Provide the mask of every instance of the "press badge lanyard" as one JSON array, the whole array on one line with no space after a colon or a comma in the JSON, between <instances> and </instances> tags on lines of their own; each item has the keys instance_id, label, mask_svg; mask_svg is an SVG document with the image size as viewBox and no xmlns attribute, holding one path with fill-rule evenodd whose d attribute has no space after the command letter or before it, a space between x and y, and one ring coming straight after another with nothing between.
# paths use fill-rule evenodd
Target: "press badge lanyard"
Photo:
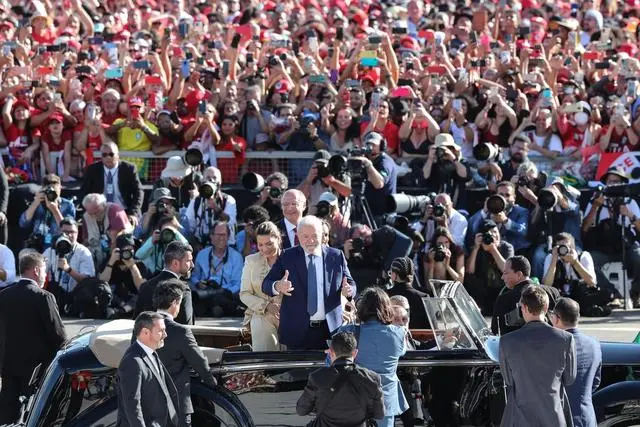
<instances>
[{"instance_id":1,"label":"press badge lanyard","mask_svg":"<svg viewBox=\"0 0 640 427\"><path fill-rule=\"evenodd\" d=\"M229 248L227 248L225 254L218 264L212 269L214 262L214 248L212 245L211 249L209 263L209 275L212 279L217 273L220 269L221 276L220 287L223 287L224 279L224 266L228 260Z\"/></svg>"}]
</instances>

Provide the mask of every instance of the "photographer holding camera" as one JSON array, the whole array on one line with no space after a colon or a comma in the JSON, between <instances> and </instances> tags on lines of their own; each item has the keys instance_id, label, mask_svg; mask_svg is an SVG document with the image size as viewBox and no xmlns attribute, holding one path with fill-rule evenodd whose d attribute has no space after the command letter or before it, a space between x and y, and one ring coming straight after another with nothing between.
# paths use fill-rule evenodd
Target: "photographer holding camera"
<instances>
[{"instance_id":1,"label":"photographer holding camera","mask_svg":"<svg viewBox=\"0 0 640 427\"><path fill-rule=\"evenodd\" d=\"M336 248L341 248L348 236L350 225L350 221L347 215L343 216L339 208L338 196L330 192L321 193L318 203L314 206L315 215L329 225L329 246Z\"/></svg>"},{"instance_id":2,"label":"photographer holding camera","mask_svg":"<svg viewBox=\"0 0 640 427\"><path fill-rule=\"evenodd\" d=\"M77 243L78 231L76 220L70 217L64 219L60 222L61 234L56 240L54 245L45 250L43 254L47 261L47 265L48 275L50 279L49 284L49 289L56 297L59 303L59 308L63 312L71 301L70 295L77 283L89 277L95 277L95 268L90 250L82 244Z\"/></svg>"},{"instance_id":3,"label":"photographer holding camera","mask_svg":"<svg viewBox=\"0 0 640 427\"><path fill-rule=\"evenodd\" d=\"M430 244L430 248L426 257L424 266L425 274L425 285L430 279L445 280L451 280L464 282L465 261L464 260L464 251L460 246L456 245L451 234L447 228L439 226L434 231Z\"/></svg>"},{"instance_id":4,"label":"photographer holding camera","mask_svg":"<svg viewBox=\"0 0 640 427\"><path fill-rule=\"evenodd\" d=\"M628 184L629 178L621 168L610 168L601 179L607 187L601 192L597 192L585 210L586 214L582 226L582 230L585 237L585 247L590 249L596 267L597 284L609 289L613 287L600 269L604 264L615 261L622 261L631 279L631 290L630 294L634 308L640 308L640 244L638 240L640 233L640 209L634 199L625 195L613 194L611 189L617 187L625 190L623 184ZM626 259L622 259L623 245Z\"/></svg>"},{"instance_id":5,"label":"photographer holding camera","mask_svg":"<svg viewBox=\"0 0 640 427\"><path fill-rule=\"evenodd\" d=\"M186 212L189 234L201 246L206 246L208 239L210 229L214 222L223 219L228 222L230 230L230 243L232 246L235 242L235 233L237 209L236 201L234 197L221 191L221 174L219 169L212 166L205 169L203 173L203 182L199 187L198 192L198 196L190 202Z\"/></svg>"},{"instance_id":6,"label":"photographer holding camera","mask_svg":"<svg viewBox=\"0 0 640 427\"><path fill-rule=\"evenodd\" d=\"M580 251L575 246L575 241L572 235L568 233L559 233L553 236L553 250L545 259L543 284L558 289L561 295L575 300L579 303L581 313L586 316L606 316L612 311L606 306L612 299L614 291L598 288L593 260L588 251Z\"/></svg>"},{"instance_id":7,"label":"photographer holding camera","mask_svg":"<svg viewBox=\"0 0 640 427\"><path fill-rule=\"evenodd\" d=\"M297 188L305 194L309 205L309 214L316 215L315 207L318 202L321 195L325 192L337 193L338 195L347 198L351 193L350 181L348 175L342 174L339 176L334 176L334 172L328 167L331 156L327 150L322 149L316 152L313 158L313 163L306 178L300 184Z\"/></svg>"},{"instance_id":8,"label":"photographer holding camera","mask_svg":"<svg viewBox=\"0 0 640 427\"><path fill-rule=\"evenodd\" d=\"M99 276L100 280L108 283L111 287L113 297L111 303L111 307L116 311L116 315L131 313L135 307L139 289L141 286L150 275L143 262L135 260L135 241L131 234L125 232L117 235L115 246L107 263L103 270Z\"/></svg>"},{"instance_id":9,"label":"photographer holding camera","mask_svg":"<svg viewBox=\"0 0 640 427\"><path fill-rule=\"evenodd\" d=\"M450 194L454 205L457 205L466 182L471 179L469 168L461 159L461 154L460 147L455 143L452 135L445 133L440 133L435 138L435 143L429 148L429 152L427 160L423 168L423 174L427 191L439 193L445 193Z\"/></svg>"},{"instance_id":10,"label":"photographer holding camera","mask_svg":"<svg viewBox=\"0 0 640 427\"><path fill-rule=\"evenodd\" d=\"M356 156L349 159L359 161L363 166L365 173L358 177L351 176L351 180L352 184L360 178L365 179L365 190L364 194L374 217L385 214L385 208L386 198L390 195L396 193L397 175L397 166L393 159L386 153L387 145L386 139L382 134L375 132L368 132L363 139L363 144L365 148L365 156Z\"/></svg>"},{"instance_id":11,"label":"photographer holding camera","mask_svg":"<svg viewBox=\"0 0 640 427\"><path fill-rule=\"evenodd\" d=\"M153 189L166 188L170 191L170 195L175 199L174 203L179 213L188 206L195 193L194 191L197 187L199 175L197 176L190 164L188 164L184 158L180 156L171 156L167 161L166 165L161 174L161 177L154 184Z\"/></svg>"},{"instance_id":12,"label":"photographer holding camera","mask_svg":"<svg viewBox=\"0 0 640 427\"><path fill-rule=\"evenodd\" d=\"M513 246L509 243L501 240L497 224L492 219L483 219L474 238L474 244L466 262L465 287L478 303L484 315L490 315L493 311L493 305L504 284L502 278L506 260L514 254Z\"/></svg>"},{"instance_id":13,"label":"photographer holding camera","mask_svg":"<svg viewBox=\"0 0 640 427\"><path fill-rule=\"evenodd\" d=\"M582 242L580 238L582 216L579 203L580 192L572 187L564 184L563 179L556 177L550 185L539 192L538 202L531 215L529 226L529 237L533 245L531 256L532 275L539 278L544 276L544 262L551 249L549 242L553 235L565 232L575 237L575 248L582 248Z\"/></svg>"},{"instance_id":14,"label":"photographer holding camera","mask_svg":"<svg viewBox=\"0 0 640 427\"><path fill-rule=\"evenodd\" d=\"M536 166L533 162L528 161L521 164L518 168L515 175L509 180L516 185L516 203L531 211L538 205L538 194L546 185L547 175L539 172Z\"/></svg>"},{"instance_id":15,"label":"photographer holding camera","mask_svg":"<svg viewBox=\"0 0 640 427\"><path fill-rule=\"evenodd\" d=\"M497 194L489 196L485 201L484 208L473 215L469 221L469 227L466 239L467 243L467 247L471 247L482 221L488 218L494 221L498 226L501 235L501 239L510 243L516 252L520 252L525 250L531 245L527 238L527 231L529 219L529 211L526 209L516 204L515 187L512 182L506 181L499 182L496 188Z\"/></svg>"},{"instance_id":16,"label":"photographer holding camera","mask_svg":"<svg viewBox=\"0 0 640 427\"><path fill-rule=\"evenodd\" d=\"M288 188L288 180L287 176L280 172L275 172L266 177L264 188L261 190L259 198L255 204L263 207L268 211L270 220L274 223L282 219L283 215L281 201L282 195Z\"/></svg>"},{"instance_id":17,"label":"photographer holding camera","mask_svg":"<svg viewBox=\"0 0 640 427\"><path fill-rule=\"evenodd\" d=\"M49 174L43 178L41 190L35 195L33 202L29 206L26 211L22 213L19 219L19 226L30 235L26 242L26 246L41 252L53 245L55 236L59 233L59 225L63 218L70 217L75 218L76 210L73 204L70 200L60 197L61 191L61 180L57 175Z\"/></svg>"},{"instance_id":18,"label":"photographer holding camera","mask_svg":"<svg viewBox=\"0 0 640 427\"><path fill-rule=\"evenodd\" d=\"M150 274L156 274L164 268L164 253L167 247L171 242L176 241L188 245L187 239L178 231L180 227L175 216L162 216L158 223L158 227L139 249L135 252L135 257L144 263Z\"/></svg>"},{"instance_id":19,"label":"photographer holding camera","mask_svg":"<svg viewBox=\"0 0 640 427\"><path fill-rule=\"evenodd\" d=\"M449 195L445 193L441 193L436 196L431 203L425 206L423 218L414 227L418 232L422 232L426 242L431 242L434 232L437 227L444 227L448 229L451 234L454 243L459 246L463 246L468 224L467 219L459 212L453 208L453 204ZM428 244L425 249L429 249Z\"/></svg>"},{"instance_id":20,"label":"photographer holding camera","mask_svg":"<svg viewBox=\"0 0 640 427\"><path fill-rule=\"evenodd\" d=\"M141 223L141 227L136 230L136 236L139 238L145 238L149 236L153 230L157 230L157 225L161 218L168 216L176 216L177 214L176 208L174 204L176 199L172 195L169 189L164 187L163 187L153 189L151 200L148 205L148 209L143 215Z\"/></svg>"},{"instance_id":21,"label":"photographer holding camera","mask_svg":"<svg viewBox=\"0 0 640 427\"><path fill-rule=\"evenodd\" d=\"M304 152L324 150L328 147L327 143L319 136L319 126L320 114L305 109L301 114L299 123L299 127L289 138L287 142L287 151L297 151ZM311 166L314 161L307 159L293 159L289 161L290 168L289 177L296 182L304 180L305 174ZM322 135L328 140L328 136L323 131Z\"/></svg>"},{"instance_id":22,"label":"photographer holding camera","mask_svg":"<svg viewBox=\"0 0 640 427\"><path fill-rule=\"evenodd\" d=\"M229 246L229 223L217 220L211 229L210 236L211 245L201 250L196 257L194 270L189 281L194 295L194 307L198 316L205 316L211 313L214 317L231 316L237 316L241 314L238 308L240 304L239 291L240 293L242 271L244 262L241 254Z\"/></svg>"}]
</instances>

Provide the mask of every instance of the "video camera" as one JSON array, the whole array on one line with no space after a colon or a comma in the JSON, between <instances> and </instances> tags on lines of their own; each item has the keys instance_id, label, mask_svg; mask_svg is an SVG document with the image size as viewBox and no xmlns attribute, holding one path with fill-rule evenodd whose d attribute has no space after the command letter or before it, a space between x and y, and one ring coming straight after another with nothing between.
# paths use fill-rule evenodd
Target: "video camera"
<instances>
[{"instance_id":1,"label":"video camera","mask_svg":"<svg viewBox=\"0 0 640 427\"><path fill-rule=\"evenodd\" d=\"M329 160L328 165L322 173L330 174L337 176L346 173L351 177L352 181L361 181L366 180L367 176L364 162L357 157L365 157L373 153L371 145L365 145L364 147L349 149L346 157L339 154L332 156ZM319 167L318 172L318 176L323 177Z\"/></svg>"}]
</instances>

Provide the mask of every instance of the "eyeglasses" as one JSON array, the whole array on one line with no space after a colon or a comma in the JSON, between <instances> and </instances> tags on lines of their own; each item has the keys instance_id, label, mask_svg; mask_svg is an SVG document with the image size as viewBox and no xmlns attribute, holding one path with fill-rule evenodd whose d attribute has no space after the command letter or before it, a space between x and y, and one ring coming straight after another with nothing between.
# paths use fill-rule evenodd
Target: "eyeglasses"
<instances>
[{"instance_id":1,"label":"eyeglasses","mask_svg":"<svg viewBox=\"0 0 640 427\"><path fill-rule=\"evenodd\" d=\"M116 154L111 152L107 153L102 153L101 156L104 157L115 157Z\"/></svg>"}]
</instances>

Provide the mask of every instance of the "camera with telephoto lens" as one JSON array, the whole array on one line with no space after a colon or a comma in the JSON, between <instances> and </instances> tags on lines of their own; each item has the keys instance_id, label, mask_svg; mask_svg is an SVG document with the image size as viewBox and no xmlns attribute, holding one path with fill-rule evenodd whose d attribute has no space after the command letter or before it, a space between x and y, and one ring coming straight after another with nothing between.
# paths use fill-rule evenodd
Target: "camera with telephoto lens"
<instances>
[{"instance_id":1,"label":"camera with telephoto lens","mask_svg":"<svg viewBox=\"0 0 640 427\"><path fill-rule=\"evenodd\" d=\"M438 245L437 245L435 249L434 260L436 262L441 262L445 260L446 256L444 249L445 249L444 245L440 244Z\"/></svg>"},{"instance_id":2,"label":"camera with telephoto lens","mask_svg":"<svg viewBox=\"0 0 640 427\"><path fill-rule=\"evenodd\" d=\"M73 249L73 245L70 239L64 235L62 235L56 240L55 247L55 251L58 257L63 257L71 253Z\"/></svg>"},{"instance_id":3,"label":"camera with telephoto lens","mask_svg":"<svg viewBox=\"0 0 640 427\"><path fill-rule=\"evenodd\" d=\"M364 244L364 240L361 238L357 237L352 239L352 248L350 254L350 259L354 260L359 261L363 260L364 256L364 254L363 256L365 246Z\"/></svg>"},{"instance_id":4,"label":"camera with telephoto lens","mask_svg":"<svg viewBox=\"0 0 640 427\"><path fill-rule=\"evenodd\" d=\"M506 201L504 197L500 195L492 195L487 198L486 205L488 211L492 214L498 214L504 211L506 207Z\"/></svg>"},{"instance_id":5,"label":"camera with telephoto lens","mask_svg":"<svg viewBox=\"0 0 640 427\"><path fill-rule=\"evenodd\" d=\"M554 208L558 200L555 192L548 188L544 188L539 191L538 196L538 205L544 210L549 210Z\"/></svg>"},{"instance_id":6,"label":"camera with telephoto lens","mask_svg":"<svg viewBox=\"0 0 640 427\"><path fill-rule=\"evenodd\" d=\"M132 259L134 256L134 251L131 249L121 249L120 252L120 260L122 261L126 261Z\"/></svg>"},{"instance_id":7,"label":"camera with telephoto lens","mask_svg":"<svg viewBox=\"0 0 640 427\"><path fill-rule=\"evenodd\" d=\"M494 237L492 233L488 231L487 231L482 234L482 243L486 245L490 245L494 243L495 241Z\"/></svg>"},{"instance_id":8,"label":"camera with telephoto lens","mask_svg":"<svg viewBox=\"0 0 640 427\"><path fill-rule=\"evenodd\" d=\"M331 172L328 167L324 162L319 161L315 162L315 163L317 171L317 176L320 178L325 178L330 175L331 175Z\"/></svg>"},{"instance_id":9,"label":"camera with telephoto lens","mask_svg":"<svg viewBox=\"0 0 640 427\"><path fill-rule=\"evenodd\" d=\"M274 199L280 198L282 194L282 189L278 187L270 187L269 192L269 196Z\"/></svg>"},{"instance_id":10,"label":"camera with telephoto lens","mask_svg":"<svg viewBox=\"0 0 640 427\"><path fill-rule=\"evenodd\" d=\"M495 145L490 143L481 143L476 145L473 149L473 155L476 160L481 161L494 161L499 157L500 152L499 148Z\"/></svg>"},{"instance_id":11,"label":"camera with telephoto lens","mask_svg":"<svg viewBox=\"0 0 640 427\"><path fill-rule=\"evenodd\" d=\"M567 245L559 245L557 249L557 252L560 257L564 257L568 255L570 251Z\"/></svg>"},{"instance_id":12,"label":"camera with telephoto lens","mask_svg":"<svg viewBox=\"0 0 640 427\"><path fill-rule=\"evenodd\" d=\"M446 209L444 205L440 203L438 203L433 206L433 216L436 217L442 217L445 215L446 211Z\"/></svg>"},{"instance_id":13,"label":"camera with telephoto lens","mask_svg":"<svg viewBox=\"0 0 640 427\"><path fill-rule=\"evenodd\" d=\"M528 187L530 182L528 178L525 176L520 176L518 177L517 186L525 187Z\"/></svg>"},{"instance_id":14,"label":"camera with telephoto lens","mask_svg":"<svg viewBox=\"0 0 640 427\"><path fill-rule=\"evenodd\" d=\"M386 207L387 212L393 212L399 214L419 214L423 212L427 205L431 204L435 195L425 195L413 196L402 193L398 193L387 196Z\"/></svg>"},{"instance_id":15,"label":"camera with telephoto lens","mask_svg":"<svg viewBox=\"0 0 640 427\"><path fill-rule=\"evenodd\" d=\"M58 195L53 186L46 186L42 191L45 195L46 199L50 202L54 202L58 199Z\"/></svg>"},{"instance_id":16,"label":"camera with telephoto lens","mask_svg":"<svg viewBox=\"0 0 640 427\"><path fill-rule=\"evenodd\" d=\"M198 190L200 195L204 198L207 199L214 197L214 196L218 190L218 183L213 181L207 181L200 185Z\"/></svg>"},{"instance_id":17,"label":"camera with telephoto lens","mask_svg":"<svg viewBox=\"0 0 640 427\"><path fill-rule=\"evenodd\" d=\"M168 204L163 200L160 200L155 203L156 211L159 215L164 215L168 210Z\"/></svg>"},{"instance_id":18,"label":"camera with telephoto lens","mask_svg":"<svg viewBox=\"0 0 640 427\"><path fill-rule=\"evenodd\" d=\"M323 219L329 217L331 212L331 205L326 201L319 201L316 205L316 216Z\"/></svg>"},{"instance_id":19,"label":"camera with telephoto lens","mask_svg":"<svg viewBox=\"0 0 640 427\"><path fill-rule=\"evenodd\" d=\"M170 228L166 228L160 232L160 242L165 245L166 245L176 240L176 236L175 232L171 229Z\"/></svg>"}]
</instances>

